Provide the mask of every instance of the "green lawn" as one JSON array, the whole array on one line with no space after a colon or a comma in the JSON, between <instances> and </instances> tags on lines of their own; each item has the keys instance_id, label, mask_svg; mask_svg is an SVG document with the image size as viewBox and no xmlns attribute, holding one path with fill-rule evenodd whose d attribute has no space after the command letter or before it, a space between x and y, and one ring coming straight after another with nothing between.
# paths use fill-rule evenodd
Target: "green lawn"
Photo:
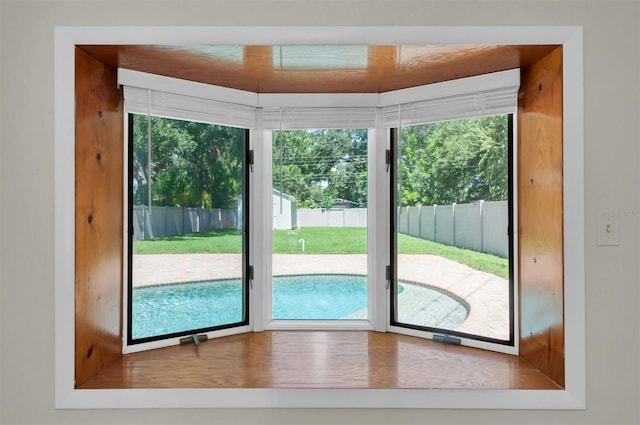
<instances>
[{"instance_id":1,"label":"green lawn","mask_svg":"<svg viewBox=\"0 0 640 425\"><path fill-rule=\"evenodd\" d=\"M310 254L358 254L367 252L367 243L366 228L319 227L305 227L292 230L276 230L273 234L273 240L274 252L279 253L302 253L302 245L298 240L305 239L305 253Z\"/></svg>"},{"instance_id":2,"label":"green lawn","mask_svg":"<svg viewBox=\"0 0 640 425\"><path fill-rule=\"evenodd\" d=\"M276 230L273 234L274 253L295 253L302 254L302 245L298 240L305 239L305 254L351 254L366 253L366 228L313 227L290 230ZM241 234L235 230L227 229L178 236L157 238L144 241L134 241L134 254L148 254L215 253L241 253ZM434 254L508 279L508 260L497 256L449 246L401 234L398 238L398 250L400 254Z\"/></svg>"},{"instance_id":3,"label":"green lawn","mask_svg":"<svg viewBox=\"0 0 640 425\"><path fill-rule=\"evenodd\" d=\"M178 236L164 237L160 237L142 241L134 241L133 246L133 250L134 254L172 254L195 253L240 253L242 245L241 233L233 229L224 229L220 230L187 234Z\"/></svg>"},{"instance_id":4,"label":"green lawn","mask_svg":"<svg viewBox=\"0 0 640 425\"><path fill-rule=\"evenodd\" d=\"M450 246L402 234L399 234L398 241L398 251L402 254L432 254L455 261L473 268L491 273L508 280L509 268L508 259L494 255Z\"/></svg>"}]
</instances>

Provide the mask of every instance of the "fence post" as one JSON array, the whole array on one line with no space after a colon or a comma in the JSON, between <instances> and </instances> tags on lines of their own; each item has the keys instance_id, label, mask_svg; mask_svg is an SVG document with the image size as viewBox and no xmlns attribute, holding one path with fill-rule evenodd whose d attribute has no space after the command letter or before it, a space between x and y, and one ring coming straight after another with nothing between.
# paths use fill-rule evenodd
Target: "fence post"
<instances>
[{"instance_id":1,"label":"fence post","mask_svg":"<svg viewBox=\"0 0 640 425\"><path fill-rule=\"evenodd\" d=\"M162 236L166 236L168 234L169 224L169 218L168 207L163 207L164 215L164 232L162 235Z\"/></svg>"},{"instance_id":2,"label":"fence post","mask_svg":"<svg viewBox=\"0 0 640 425\"><path fill-rule=\"evenodd\" d=\"M152 228L152 224L150 219L147 213L143 214L144 220L146 220L147 224L145 224L145 239L153 238L154 236L154 230L156 230ZM146 209L145 205L142 207Z\"/></svg>"},{"instance_id":3,"label":"fence post","mask_svg":"<svg viewBox=\"0 0 640 425\"><path fill-rule=\"evenodd\" d=\"M480 200L479 203L480 224L480 252L484 252L484 235L483 216L483 212L484 200Z\"/></svg>"},{"instance_id":4,"label":"fence post","mask_svg":"<svg viewBox=\"0 0 640 425\"><path fill-rule=\"evenodd\" d=\"M410 233L409 213L409 206L407 206L406 209L406 218L405 223L406 221L406 229L405 233L409 235Z\"/></svg>"},{"instance_id":5,"label":"fence post","mask_svg":"<svg viewBox=\"0 0 640 425\"><path fill-rule=\"evenodd\" d=\"M434 204L433 209L433 241L437 243L437 204Z\"/></svg>"},{"instance_id":6,"label":"fence post","mask_svg":"<svg viewBox=\"0 0 640 425\"><path fill-rule=\"evenodd\" d=\"M453 229L452 234L452 238L453 246L456 247L457 247L456 242L456 219L455 208L456 204L455 201L452 205L452 227Z\"/></svg>"}]
</instances>

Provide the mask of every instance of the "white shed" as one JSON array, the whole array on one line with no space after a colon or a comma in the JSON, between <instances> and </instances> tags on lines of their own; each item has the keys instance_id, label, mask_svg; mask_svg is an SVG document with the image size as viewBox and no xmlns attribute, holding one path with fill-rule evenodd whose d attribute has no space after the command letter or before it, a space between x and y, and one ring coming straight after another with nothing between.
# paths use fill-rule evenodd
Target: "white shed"
<instances>
[{"instance_id":1,"label":"white shed","mask_svg":"<svg viewBox=\"0 0 640 425\"><path fill-rule=\"evenodd\" d=\"M296 201L293 196L283 193L273 189L273 229L284 230L290 230L297 227L297 210Z\"/></svg>"}]
</instances>

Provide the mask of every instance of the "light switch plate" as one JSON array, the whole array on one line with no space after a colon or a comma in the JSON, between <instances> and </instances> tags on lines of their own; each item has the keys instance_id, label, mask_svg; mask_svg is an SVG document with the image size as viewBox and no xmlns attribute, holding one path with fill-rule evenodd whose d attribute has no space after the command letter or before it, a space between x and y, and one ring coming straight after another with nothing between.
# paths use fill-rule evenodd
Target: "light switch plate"
<instances>
[{"instance_id":1,"label":"light switch plate","mask_svg":"<svg viewBox=\"0 0 640 425\"><path fill-rule=\"evenodd\" d=\"M617 216L609 211L599 211L597 214L597 245L604 246L619 245L619 232Z\"/></svg>"}]
</instances>

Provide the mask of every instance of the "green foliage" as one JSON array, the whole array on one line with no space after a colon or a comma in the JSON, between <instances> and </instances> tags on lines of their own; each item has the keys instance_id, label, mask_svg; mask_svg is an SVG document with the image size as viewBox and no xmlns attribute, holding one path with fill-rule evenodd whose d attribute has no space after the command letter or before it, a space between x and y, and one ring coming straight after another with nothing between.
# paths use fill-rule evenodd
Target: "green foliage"
<instances>
[{"instance_id":1,"label":"green foliage","mask_svg":"<svg viewBox=\"0 0 640 425\"><path fill-rule=\"evenodd\" d=\"M234 197L241 195L243 182L243 157L245 140L245 131L241 129L194 122L155 117L151 117L151 177L148 173L147 116L133 115L133 158L134 204L147 204L148 182L152 181L152 205L217 208L226 208L235 206Z\"/></svg>"},{"instance_id":2,"label":"green foliage","mask_svg":"<svg viewBox=\"0 0 640 425\"><path fill-rule=\"evenodd\" d=\"M273 230L273 249L275 253L286 253L303 254L299 239L305 239L305 254L365 254L367 250L367 228L310 227L291 230ZM140 241L134 241L133 248L135 254L175 254L198 253L241 253L242 237L238 231L227 229ZM494 255L448 246L398 233L398 253L403 254L429 254L441 256L476 269L488 272L506 279L508 278L508 260Z\"/></svg>"},{"instance_id":3,"label":"green foliage","mask_svg":"<svg viewBox=\"0 0 640 425\"><path fill-rule=\"evenodd\" d=\"M216 208L229 208L235 206L235 198L242 193L245 130L194 122L152 117L151 122L152 148L150 177L147 168L147 116L135 115L133 122L133 158L134 204L147 204L148 181L152 180L152 205ZM403 128L398 154L399 164L400 202L402 206L462 203L480 200L503 200L507 198L507 117L503 115L443 122ZM362 207L367 207L367 129L311 129L275 131L273 135L273 188L296 197L298 208L329 208L337 198L349 200Z\"/></svg>"},{"instance_id":4,"label":"green foliage","mask_svg":"<svg viewBox=\"0 0 640 425\"><path fill-rule=\"evenodd\" d=\"M273 187L295 197L299 208L327 208L331 206L334 199L339 198L351 201L362 207L367 207L367 129L317 129L315 130L298 130L276 131L273 135Z\"/></svg>"},{"instance_id":5,"label":"green foliage","mask_svg":"<svg viewBox=\"0 0 640 425\"><path fill-rule=\"evenodd\" d=\"M481 200L506 200L508 195L508 160L507 115L503 115L435 123L403 128L399 153L401 194L400 205L405 206L463 203Z\"/></svg>"},{"instance_id":6,"label":"green foliage","mask_svg":"<svg viewBox=\"0 0 640 425\"><path fill-rule=\"evenodd\" d=\"M506 115L448 121L402 128L401 145L398 149L399 169L398 180L401 186L400 203L404 206L462 203L484 200L505 200L508 194L508 123ZM333 199L340 198L352 201L363 207L367 205L367 132L363 129L332 129L328 130L290 130L273 133L273 183L275 188L293 196L297 199L299 208L331 207Z\"/></svg>"}]
</instances>

